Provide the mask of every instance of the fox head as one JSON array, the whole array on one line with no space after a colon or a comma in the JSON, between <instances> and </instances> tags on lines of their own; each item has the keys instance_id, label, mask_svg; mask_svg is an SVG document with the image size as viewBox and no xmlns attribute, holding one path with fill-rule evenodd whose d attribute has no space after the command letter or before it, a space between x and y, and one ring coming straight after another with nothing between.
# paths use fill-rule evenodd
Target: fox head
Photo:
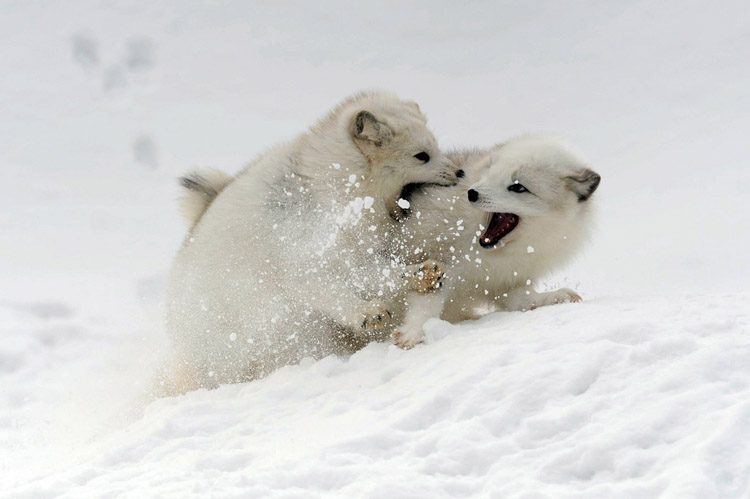
<instances>
[{"instance_id":1,"label":"fox head","mask_svg":"<svg viewBox=\"0 0 750 499\"><path fill-rule=\"evenodd\" d=\"M495 249L522 237L530 246L535 239L548 239L553 234L574 231L579 217L588 211L592 196L599 186L601 177L563 143L554 138L542 136L525 136L507 142L492 149L481 168L479 178L467 192L468 201L476 208L486 212L485 231L480 235L479 244L486 249Z\"/></svg>"},{"instance_id":2,"label":"fox head","mask_svg":"<svg viewBox=\"0 0 750 499\"><path fill-rule=\"evenodd\" d=\"M462 173L441 151L433 134L427 126L425 117L416 103L403 101L388 95L377 94L379 98L364 103L353 112L349 120L349 132L351 139L362 154L367 158L368 164L365 181L371 183L386 200L386 206L393 219L399 219L408 215L410 194L417 188L424 185L454 185Z\"/></svg>"}]
</instances>

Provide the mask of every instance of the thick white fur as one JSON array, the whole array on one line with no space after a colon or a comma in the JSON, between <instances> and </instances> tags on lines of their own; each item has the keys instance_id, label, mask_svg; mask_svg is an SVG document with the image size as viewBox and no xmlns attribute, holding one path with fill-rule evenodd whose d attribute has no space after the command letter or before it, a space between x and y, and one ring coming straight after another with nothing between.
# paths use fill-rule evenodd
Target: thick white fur
<instances>
[{"instance_id":1,"label":"thick white fur","mask_svg":"<svg viewBox=\"0 0 750 499\"><path fill-rule=\"evenodd\" d=\"M405 269L389 259L389 236L405 209L397 204L403 187L410 183L455 184L457 167L441 153L416 103L401 101L389 93L362 93L344 101L305 133L290 142L273 147L261 155L226 186L202 214L175 259L167 289L167 324L173 347L173 357L166 369L167 394L252 379L307 356L320 357L333 353L355 350L371 339L385 336L389 317L398 314L380 299L397 295L406 289L400 276ZM426 163L413 157L423 151L431 158Z\"/></svg>"},{"instance_id":2,"label":"thick white fur","mask_svg":"<svg viewBox=\"0 0 750 499\"><path fill-rule=\"evenodd\" d=\"M535 291L534 282L568 261L587 239L592 226L592 199L578 200L591 194L598 184L600 177L563 143L556 139L544 136L523 136L486 151L467 151L449 155L467 174L455 187L423 189L411 198L414 216L403 222L404 256L420 249L416 259L432 258L448 264L446 286L433 297L410 296L407 316L394 338L398 345L407 348L424 340L422 327L426 319L439 314L445 320L452 322L476 318L490 310L526 310L555 303L581 300L575 292L565 288L545 293ZM520 217L519 225L492 249L480 248L478 236L486 229L490 212L515 213ZM533 193L508 192L508 186L518 181ZM479 198L474 204L468 200L467 191L471 188L478 192Z\"/></svg>"}]
</instances>

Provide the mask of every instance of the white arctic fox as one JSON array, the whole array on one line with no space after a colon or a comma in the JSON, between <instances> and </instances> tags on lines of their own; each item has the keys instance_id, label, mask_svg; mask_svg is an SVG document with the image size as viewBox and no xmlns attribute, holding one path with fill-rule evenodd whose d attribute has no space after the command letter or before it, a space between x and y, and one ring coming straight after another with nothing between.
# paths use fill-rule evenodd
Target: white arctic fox
<instances>
[{"instance_id":1,"label":"white arctic fox","mask_svg":"<svg viewBox=\"0 0 750 499\"><path fill-rule=\"evenodd\" d=\"M191 225L190 232L174 261L167 288L167 326L174 354L166 369L167 393L252 379L307 356L319 357L357 348L367 341L388 334L386 327L394 313L380 297L425 284L414 279L401 280L403 268L390 261L387 249L391 227L408 212L408 198L415 189L424 184L451 185L457 181L457 167L442 154L418 106L382 92L361 93L342 102L304 134L292 141L269 149L234 178L217 171L197 172L181 179L187 193L182 208Z\"/></svg>"},{"instance_id":2,"label":"white arctic fox","mask_svg":"<svg viewBox=\"0 0 750 499\"><path fill-rule=\"evenodd\" d=\"M393 337L397 345L408 348L424 340L423 323L427 318L438 315L451 322L476 318L482 309L526 310L551 304L582 299L573 291L565 288L543 293L535 291L534 282L567 261L587 238L591 228L592 203L590 198L599 185L600 176L558 139L532 135L514 139L486 151L468 151L449 155L465 172L465 178L453 187L426 187L414 193L411 200L413 216L403 221L404 257L417 251L414 258L421 259L428 257L448 264L445 288L434 294L408 296L409 306L406 319Z\"/></svg>"}]
</instances>

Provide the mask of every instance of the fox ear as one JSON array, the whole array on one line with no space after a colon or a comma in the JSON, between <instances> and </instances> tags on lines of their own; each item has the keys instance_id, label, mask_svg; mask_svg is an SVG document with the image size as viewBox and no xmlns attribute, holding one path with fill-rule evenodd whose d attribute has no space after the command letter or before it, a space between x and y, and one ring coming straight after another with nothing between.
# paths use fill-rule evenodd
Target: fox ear
<instances>
[{"instance_id":1,"label":"fox ear","mask_svg":"<svg viewBox=\"0 0 750 499\"><path fill-rule=\"evenodd\" d=\"M377 119L373 114L365 110L356 113L351 124L351 133L355 141L362 141L379 147L393 136L391 128L385 123Z\"/></svg>"},{"instance_id":2,"label":"fox ear","mask_svg":"<svg viewBox=\"0 0 750 499\"><path fill-rule=\"evenodd\" d=\"M600 175L592 170L583 168L575 174L564 178L567 187L575 193L578 197L578 202L584 202L593 194L599 185L601 179Z\"/></svg>"}]
</instances>

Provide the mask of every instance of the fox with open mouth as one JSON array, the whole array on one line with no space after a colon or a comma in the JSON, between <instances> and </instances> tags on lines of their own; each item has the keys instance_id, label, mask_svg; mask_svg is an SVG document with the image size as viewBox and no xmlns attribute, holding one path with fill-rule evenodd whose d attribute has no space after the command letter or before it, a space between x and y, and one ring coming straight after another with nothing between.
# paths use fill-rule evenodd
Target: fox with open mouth
<instances>
[{"instance_id":1,"label":"fox with open mouth","mask_svg":"<svg viewBox=\"0 0 750 499\"><path fill-rule=\"evenodd\" d=\"M564 288L548 292L536 292L534 283L569 260L588 238L592 225L592 196L600 182L600 177L562 141L549 136L531 135L513 139L488 151L474 150L447 154L465 173L465 177L454 187L427 187L413 193L411 204L412 216L402 223L403 256L422 260L429 258L446 263L448 278L443 289L435 293L409 296L407 316L393 338L397 345L408 348L424 340L423 325L428 318L438 316L451 322L477 318L489 310L526 310L557 303L581 301L580 296L572 290Z\"/></svg>"}]
</instances>

